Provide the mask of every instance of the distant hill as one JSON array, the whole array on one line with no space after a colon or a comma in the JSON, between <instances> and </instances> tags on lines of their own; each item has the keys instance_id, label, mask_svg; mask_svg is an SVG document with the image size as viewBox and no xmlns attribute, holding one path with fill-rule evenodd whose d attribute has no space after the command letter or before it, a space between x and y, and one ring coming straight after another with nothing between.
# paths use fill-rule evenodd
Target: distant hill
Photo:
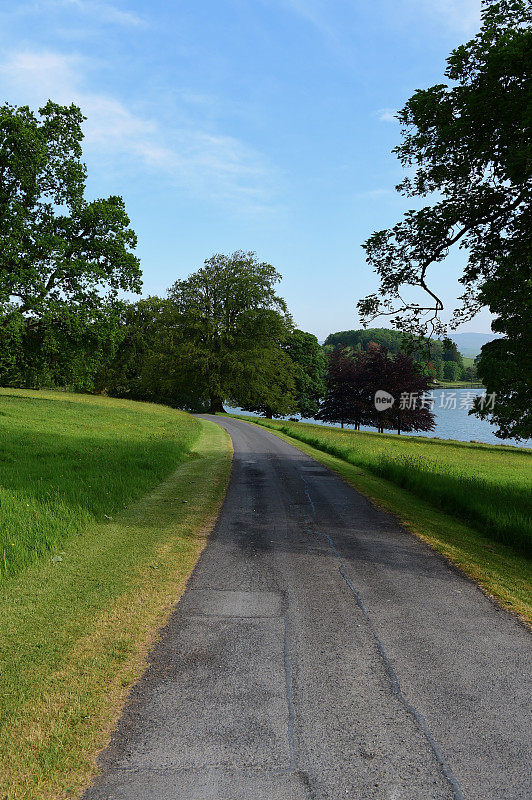
<instances>
[{"instance_id":1,"label":"distant hill","mask_svg":"<svg viewBox=\"0 0 532 800\"><path fill-rule=\"evenodd\" d=\"M329 334L324 343L324 347L332 349L339 346L350 347L356 350L366 350L371 341L385 348L392 354L403 352L404 344L403 332L394 329L384 328L368 328L362 329L336 332ZM444 352L443 343L437 339L432 339L430 347L431 361L461 361L457 346L454 342L451 350ZM424 361L427 356L424 347L420 345L413 355Z\"/></svg>"},{"instance_id":2,"label":"distant hill","mask_svg":"<svg viewBox=\"0 0 532 800\"><path fill-rule=\"evenodd\" d=\"M497 334L487 333L465 332L464 333L450 334L449 337L456 344L459 351L463 356L473 358L480 354L481 348L484 344L497 338L501 338Z\"/></svg>"},{"instance_id":3,"label":"distant hill","mask_svg":"<svg viewBox=\"0 0 532 800\"><path fill-rule=\"evenodd\" d=\"M341 345L351 347L355 349L366 349L369 342L373 341L385 347L393 354L401 352L403 345L403 333L394 329L371 328L343 331L332 333L324 340L324 346L333 348ZM464 332L449 335L449 339L453 341L459 353L466 358L475 358L480 352L483 345L488 342L500 337L496 334L488 333ZM432 343L433 358L442 358L443 354L441 341L434 339Z\"/></svg>"}]
</instances>

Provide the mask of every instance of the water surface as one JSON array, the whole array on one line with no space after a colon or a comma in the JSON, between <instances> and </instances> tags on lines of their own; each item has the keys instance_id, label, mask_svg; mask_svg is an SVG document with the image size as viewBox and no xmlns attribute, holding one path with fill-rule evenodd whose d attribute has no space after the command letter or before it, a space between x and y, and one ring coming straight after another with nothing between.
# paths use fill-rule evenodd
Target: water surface
<instances>
[{"instance_id":1,"label":"water surface","mask_svg":"<svg viewBox=\"0 0 532 800\"><path fill-rule=\"evenodd\" d=\"M402 434L400 435L425 436L432 438L451 439L468 442L473 441L492 444L507 445L532 448L532 439L519 441L508 439L501 439L495 436L495 428L486 420L468 414L473 398L478 395L483 394L482 390L474 389L435 389L433 393L434 399L433 411L435 415L436 425L433 432ZM325 424L340 428L340 424L323 423L318 420L309 419L304 421L316 424ZM227 409L232 413L248 414L238 409ZM363 430L376 430L372 426L362 426ZM344 426L352 429L354 426Z\"/></svg>"}]
</instances>

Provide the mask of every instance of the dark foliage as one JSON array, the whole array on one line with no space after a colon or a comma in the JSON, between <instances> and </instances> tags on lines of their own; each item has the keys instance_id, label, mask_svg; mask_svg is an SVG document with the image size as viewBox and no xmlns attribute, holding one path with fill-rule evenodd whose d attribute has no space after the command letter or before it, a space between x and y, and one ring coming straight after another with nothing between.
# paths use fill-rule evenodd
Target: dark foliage
<instances>
[{"instance_id":1,"label":"dark foliage","mask_svg":"<svg viewBox=\"0 0 532 800\"><path fill-rule=\"evenodd\" d=\"M435 423L429 400L430 381L410 356L400 353L393 356L384 348L372 343L366 352L354 352L346 348L336 350L329 354L329 370L327 378L327 391L316 418L324 421L354 425L356 429L363 425L374 425L380 433L389 428L398 432L425 431L433 430ZM380 410L375 407L375 396L378 391L385 391L394 398L393 406Z\"/></svg>"}]
</instances>

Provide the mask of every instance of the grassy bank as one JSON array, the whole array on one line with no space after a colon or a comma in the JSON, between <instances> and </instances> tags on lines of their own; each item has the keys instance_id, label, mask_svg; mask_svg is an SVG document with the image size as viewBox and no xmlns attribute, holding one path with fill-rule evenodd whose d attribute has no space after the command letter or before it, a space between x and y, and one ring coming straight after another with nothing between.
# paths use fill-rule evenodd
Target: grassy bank
<instances>
[{"instance_id":1,"label":"grassy bank","mask_svg":"<svg viewBox=\"0 0 532 800\"><path fill-rule=\"evenodd\" d=\"M0 578L13 575L47 552L59 549L68 538L83 531L90 523L111 517L126 504L140 496L161 481L185 455L199 434L199 423L192 417L162 406L63 393L0 390Z\"/></svg>"},{"instance_id":2,"label":"grassy bank","mask_svg":"<svg viewBox=\"0 0 532 800\"><path fill-rule=\"evenodd\" d=\"M277 430L393 482L474 527L490 539L503 543L525 554L532 555L532 513L531 502L532 476L532 452L500 446L480 445L418 437L401 437L393 435L340 430L336 428L301 423L255 420L259 424Z\"/></svg>"},{"instance_id":3,"label":"grassy bank","mask_svg":"<svg viewBox=\"0 0 532 800\"><path fill-rule=\"evenodd\" d=\"M464 380L462 381L446 381L442 380L437 382L434 386L435 389L439 388L452 389L457 389L461 388L466 389L484 389L483 384L478 381L473 382Z\"/></svg>"},{"instance_id":4,"label":"grassy bank","mask_svg":"<svg viewBox=\"0 0 532 800\"><path fill-rule=\"evenodd\" d=\"M488 538L484 533L464 522L458 513L452 514L438 506L431 495L416 494L373 470L372 454L381 451L392 461L395 454L413 458L416 453L418 463L429 455L429 465L440 464L439 472L444 474L453 468L472 478L478 472L491 477L496 484L498 471L501 481L521 487L528 485L531 454L507 448L440 442L427 439L345 431L300 423L289 423L246 417L240 417L268 428L333 470L380 506L396 515L403 524L474 579L487 593L532 626L532 560L512 548ZM354 454L355 442L359 454ZM465 484L464 494L469 490Z\"/></svg>"},{"instance_id":5,"label":"grassy bank","mask_svg":"<svg viewBox=\"0 0 532 800\"><path fill-rule=\"evenodd\" d=\"M22 466L4 467L3 481L11 479L11 499L20 504L20 514L9 516L10 536L22 538L21 552L27 558L11 563L12 573L0 585L0 763L0 796L6 800L48 800L79 796L94 770L96 752L105 746L130 687L143 671L147 651L180 594L201 551L224 494L231 461L230 440L218 426L163 407L97 398L24 392L2 397L2 408L11 420L14 440L24 445L21 419L28 437L32 436L31 417L35 418L34 464L30 445L23 446ZM15 521L25 522L23 503L28 501L40 523L32 528L31 548ZM56 523L57 539L43 539L49 520ZM9 452L9 427L3 427L3 452Z\"/></svg>"}]
</instances>

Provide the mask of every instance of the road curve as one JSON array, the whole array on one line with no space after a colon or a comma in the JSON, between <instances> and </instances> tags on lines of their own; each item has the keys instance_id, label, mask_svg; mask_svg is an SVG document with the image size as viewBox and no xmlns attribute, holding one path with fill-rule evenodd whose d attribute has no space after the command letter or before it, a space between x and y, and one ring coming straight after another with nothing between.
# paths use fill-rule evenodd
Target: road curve
<instances>
[{"instance_id":1,"label":"road curve","mask_svg":"<svg viewBox=\"0 0 532 800\"><path fill-rule=\"evenodd\" d=\"M135 689L111 744L100 759L102 773L84 800L432 800L525 800L531 797L531 637L518 621L491 603L476 586L322 465L267 431L235 419L211 418L231 434L235 453L229 490L213 535L150 660L149 669Z\"/></svg>"}]
</instances>

